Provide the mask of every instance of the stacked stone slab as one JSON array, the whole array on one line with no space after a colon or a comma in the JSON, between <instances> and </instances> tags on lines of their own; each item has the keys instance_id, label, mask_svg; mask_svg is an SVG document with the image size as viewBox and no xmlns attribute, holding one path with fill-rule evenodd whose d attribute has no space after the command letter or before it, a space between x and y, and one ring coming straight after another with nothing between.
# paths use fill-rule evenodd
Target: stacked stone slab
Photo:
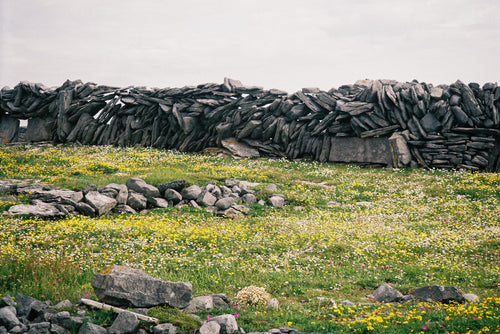
<instances>
[{"instance_id":1,"label":"stacked stone slab","mask_svg":"<svg viewBox=\"0 0 500 334\"><path fill-rule=\"evenodd\" d=\"M146 146L179 150L185 152L196 152L213 147L225 147L244 156L262 155L312 159L323 162L332 161L385 164L397 167L418 166L433 168L500 171L500 86L488 82L481 87L476 83L464 84L460 80L450 85L436 85L414 82L403 83L389 80L367 80L327 91L307 87L291 95L276 89L267 90L243 85L239 81L226 78L223 84L210 83L179 88L150 89L139 87L118 88L77 81L67 81L59 88L47 88L39 84L22 82L12 89L5 88L0 91L0 144L19 141L19 120L29 120L24 140L30 142L47 141L95 145Z\"/></svg>"}]
</instances>

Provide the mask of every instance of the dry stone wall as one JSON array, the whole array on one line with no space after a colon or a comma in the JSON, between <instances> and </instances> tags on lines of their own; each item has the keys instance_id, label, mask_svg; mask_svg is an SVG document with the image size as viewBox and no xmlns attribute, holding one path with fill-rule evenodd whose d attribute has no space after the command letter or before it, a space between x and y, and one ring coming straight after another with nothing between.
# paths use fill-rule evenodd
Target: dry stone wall
<instances>
[{"instance_id":1,"label":"dry stone wall","mask_svg":"<svg viewBox=\"0 0 500 334\"><path fill-rule=\"evenodd\" d=\"M291 158L306 158L324 162L340 162L373 163L398 167L415 166L434 168L500 171L500 88L497 84L487 83L481 87L476 83L464 84L460 80L450 85L434 85L415 82L404 83L388 80L367 80L327 91L307 87L293 94L275 89L267 90L257 87L242 85L239 81L226 78L223 84L210 83L179 88L152 89L137 87L118 88L77 81L67 81L59 88L47 88L40 84L21 82L14 89L4 88L0 91L0 143L49 141L90 145L149 146L189 152L196 152L215 147L224 147L233 153L245 156L267 155ZM27 120L27 131L22 139L19 120Z\"/></svg>"}]
</instances>

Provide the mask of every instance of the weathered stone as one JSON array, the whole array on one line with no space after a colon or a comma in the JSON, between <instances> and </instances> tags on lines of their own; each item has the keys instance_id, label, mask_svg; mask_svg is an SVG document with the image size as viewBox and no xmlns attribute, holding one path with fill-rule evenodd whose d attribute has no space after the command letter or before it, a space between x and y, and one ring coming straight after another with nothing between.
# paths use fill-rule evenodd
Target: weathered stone
<instances>
[{"instance_id":1,"label":"weathered stone","mask_svg":"<svg viewBox=\"0 0 500 334\"><path fill-rule=\"evenodd\" d=\"M177 333L177 329L173 324L167 323L164 323L157 325L152 328L153 332L153 334L175 334Z\"/></svg>"},{"instance_id":2,"label":"weathered stone","mask_svg":"<svg viewBox=\"0 0 500 334\"><path fill-rule=\"evenodd\" d=\"M146 209L147 205L147 198L142 194L134 192L129 192L128 198L127 201L127 205L134 209L135 210L141 210Z\"/></svg>"},{"instance_id":3,"label":"weathered stone","mask_svg":"<svg viewBox=\"0 0 500 334\"><path fill-rule=\"evenodd\" d=\"M285 199L281 196L273 195L269 200L272 206L276 208L281 208L285 206Z\"/></svg>"},{"instance_id":4,"label":"weathered stone","mask_svg":"<svg viewBox=\"0 0 500 334\"><path fill-rule=\"evenodd\" d=\"M389 303L394 302L398 302L403 298L403 294L389 285L387 284L381 284L377 289L372 292L371 297L377 301L380 302L384 302Z\"/></svg>"},{"instance_id":5,"label":"weathered stone","mask_svg":"<svg viewBox=\"0 0 500 334\"><path fill-rule=\"evenodd\" d=\"M16 306L16 302L14 300L10 295L7 294L1 298L0 301L0 308L2 308L6 306Z\"/></svg>"},{"instance_id":6,"label":"weathered stone","mask_svg":"<svg viewBox=\"0 0 500 334\"><path fill-rule=\"evenodd\" d=\"M182 200L182 196L180 193L173 189L166 189L166 190L164 193L164 197L167 201L171 201L174 205L178 203Z\"/></svg>"},{"instance_id":7,"label":"weathered stone","mask_svg":"<svg viewBox=\"0 0 500 334\"><path fill-rule=\"evenodd\" d=\"M123 204L118 204L113 210L113 212L120 213L135 214L138 212L131 207L127 205Z\"/></svg>"},{"instance_id":8,"label":"weathered stone","mask_svg":"<svg viewBox=\"0 0 500 334\"><path fill-rule=\"evenodd\" d=\"M425 301L432 302L436 302L447 303L454 302L461 303L466 302L462 292L457 288L453 286L438 286L428 286L415 289L415 298Z\"/></svg>"},{"instance_id":9,"label":"weathered stone","mask_svg":"<svg viewBox=\"0 0 500 334\"><path fill-rule=\"evenodd\" d=\"M27 332L29 334L49 334L50 332L51 323L49 322L40 322L38 323L32 323L28 325L28 329L29 328Z\"/></svg>"},{"instance_id":10,"label":"weathered stone","mask_svg":"<svg viewBox=\"0 0 500 334\"><path fill-rule=\"evenodd\" d=\"M207 310L214 308L213 297L209 295L207 296L201 296L193 298L188 306L185 310L186 312L191 313Z\"/></svg>"},{"instance_id":11,"label":"weathered stone","mask_svg":"<svg viewBox=\"0 0 500 334\"><path fill-rule=\"evenodd\" d=\"M434 100L439 100L441 99L443 94L443 90L441 88L437 87L432 87L430 93L431 98L436 99Z\"/></svg>"},{"instance_id":12,"label":"weathered stone","mask_svg":"<svg viewBox=\"0 0 500 334\"><path fill-rule=\"evenodd\" d=\"M51 317L51 323L59 325L67 329L79 329L79 328L83 323L83 319L84 318L80 317L71 316L69 312L67 311L63 311L57 313Z\"/></svg>"},{"instance_id":13,"label":"weathered stone","mask_svg":"<svg viewBox=\"0 0 500 334\"><path fill-rule=\"evenodd\" d=\"M230 208L234 203L234 198L230 197L226 197L218 200L215 204L216 208L220 210L225 210Z\"/></svg>"},{"instance_id":14,"label":"weathered stone","mask_svg":"<svg viewBox=\"0 0 500 334\"><path fill-rule=\"evenodd\" d=\"M85 202L91 206L95 211L98 216L106 214L112 211L112 210L117 204L116 200L101 194L96 191L89 191L85 196Z\"/></svg>"},{"instance_id":15,"label":"weathered stone","mask_svg":"<svg viewBox=\"0 0 500 334\"><path fill-rule=\"evenodd\" d=\"M332 137L332 142L329 159L332 162L349 162L370 163L377 164L392 165L392 160L390 146L388 138L367 138L365 139L353 137Z\"/></svg>"},{"instance_id":16,"label":"weathered stone","mask_svg":"<svg viewBox=\"0 0 500 334\"><path fill-rule=\"evenodd\" d=\"M4 326L9 330L13 328L18 325L21 325L21 323L18 319L10 306L5 306L7 307L0 308L0 326Z\"/></svg>"},{"instance_id":17,"label":"weathered stone","mask_svg":"<svg viewBox=\"0 0 500 334\"><path fill-rule=\"evenodd\" d=\"M250 203L248 204L253 204L257 202L258 200L258 199L254 194L248 193L241 197L243 202Z\"/></svg>"},{"instance_id":18,"label":"weathered stone","mask_svg":"<svg viewBox=\"0 0 500 334\"><path fill-rule=\"evenodd\" d=\"M274 192L278 190L277 186L274 184L270 184L263 189L270 192Z\"/></svg>"},{"instance_id":19,"label":"weathered stone","mask_svg":"<svg viewBox=\"0 0 500 334\"><path fill-rule=\"evenodd\" d=\"M126 204L128 197L128 189L126 185L112 183L107 185L103 188L102 192L105 192L109 190L117 193L114 197L118 204Z\"/></svg>"},{"instance_id":20,"label":"weathered stone","mask_svg":"<svg viewBox=\"0 0 500 334\"><path fill-rule=\"evenodd\" d=\"M195 185L192 185L182 190L181 195L183 199L192 200L196 200L202 191L202 190L199 186Z\"/></svg>"},{"instance_id":21,"label":"weathered stone","mask_svg":"<svg viewBox=\"0 0 500 334\"><path fill-rule=\"evenodd\" d=\"M58 303L54 306L55 309L68 308L74 307L73 306L73 305L70 301L66 299Z\"/></svg>"},{"instance_id":22,"label":"weathered stone","mask_svg":"<svg viewBox=\"0 0 500 334\"><path fill-rule=\"evenodd\" d=\"M146 201L150 204L151 204L151 206L159 208L167 208L168 206L168 202L163 198L151 198Z\"/></svg>"},{"instance_id":23,"label":"weathered stone","mask_svg":"<svg viewBox=\"0 0 500 334\"><path fill-rule=\"evenodd\" d=\"M218 316L214 317L207 321L206 321L204 325L208 323L214 322L218 324L220 327L220 333L225 333L230 334L238 332L238 326L235 318L234 315L230 314L225 314ZM200 329L200 334L204 334L202 333L201 332L201 327Z\"/></svg>"},{"instance_id":24,"label":"weathered stone","mask_svg":"<svg viewBox=\"0 0 500 334\"><path fill-rule=\"evenodd\" d=\"M199 334L220 334L221 332L221 326L217 323L219 322L211 321L205 321L207 322L203 323L199 330Z\"/></svg>"},{"instance_id":25,"label":"weathered stone","mask_svg":"<svg viewBox=\"0 0 500 334\"><path fill-rule=\"evenodd\" d=\"M145 197L150 198L160 197L160 193L158 189L158 188L155 187L146 183L146 182L141 179L137 178L129 178L126 182L126 187L127 185L128 189L133 191L137 193L143 194Z\"/></svg>"},{"instance_id":26,"label":"weathered stone","mask_svg":"<svg viewBox=\"0 0 500 334\"><path fill-rule=\"evenodd\" d=\"M75 207L78 212L86 216L90 217L94 217L95 215L95 209L91 206L88 204L84 202L78 202L77 204L76 202L76 207Z\"/></svg>"},{"instance_id":27,"label":"weathered stone","mask_svg":"<svg viewBox=\"0 0 500 334\"><path fill-rule=\"evenodd\" d=\"M2 117L0 120L0 145L9 143L17 141L17 139L19 131L19 124L20 124L19 120L11 117L7 117L2 115Z\"/></svg>"},{"instance_id":28,"label":"weathered stone","mask_svg":"<svg viewBox=\"0 0 500 334\"><path fill-rule=\"evenodd\" d=\"M61 326L60 326L56 324L51 324L50 326L49 333L52 334L67 334L67 330Z\"/></svg>"},{"instance_id":29,"label":"weathered stone","mask_svg":"<svg viewBox=\"0 0 500 334\"><path fill-rule=\"evenodd\" d=\"M250 208L244 205L239 205L233 204L231 207L231 208L240 212L246 215L248 215L250 211Z\"/></svg>"},{"instance_id":30,"label":"weathered stone","mask_svg":"<svg viewBox=\"0 0 500 334\"><path fill-rule=\"evenodd\" d=\"M178 192L183 191L181 190L185 187L186 181L184 180L176 180L174 181L170 181L159 185L158 188L161 194L164 194L166 190L171 189L172 189Z\"/></svg>"},{"instance_id":31,"label":"weathered stone","mask_svg":"<svg viewBox=\"0 0 500 334\"><path fill-rule=\"evenodd\" d=\"M191 284L183 282L168 282L154 278L146 274L139 270L130 268L123 266L113 266L107 270L102 274L95 274L92 280L92 284L95 293L99 300L106 303L117 306L134 307L151 307L161 305L167 305L173 307L183 308L188 306L192 295L192 288Z\"/></svg>"},{"instance_id":32,"label":"weathered stone","mask_svg":"<svg viewBox=\"0 0 500 334\"><path fill-rule=\"evenodd\" d=\"M135 334L139 328L139 322L136 315L132 313L128 312L120 312L117 317L108 331L109 334Z\"/></svg>"},{"instance_id":33,"label":"weathered stone","mask_svg":"<svg viewBox=\"0 0 500 334\"><path fill-rule=\"evenodd\" d=\"M478 296L472 293L466 293L468 294L463 294L463 296L467 302L473 303L481 301L480 300Z\"/></svg>"},{"instance_id":34,"label":"weathered stone","mask_svg":"<svg viewBox=\"0 0 500 334\"><path fill-rule=\"evenodd\" d=\"M389 141L391 148L393 160L393 167L402 167L407 166L410 164L412 157L411 153L408 147L406 139L399 133L394 133L389 139Z\"/></svg>"},{"instance_id":35,"label":"weathered stone","mask_svg":"<svg viewBox=\"0 0 500 334\"><path fill-rule=\"evenodd\" d=\"M41 218L53 218L62 217L65 215L54 205L41 202L34 205L30 205L20 204L10 207L7 213L14 216L21 215L31 216Z\"/></svg>"},{"instance_id":36,"label":"weathered stone","mask_svg":"<svg viewBox=\"0 0 500 334\"><path fill-rule=\"evenodd\" d=\"M29 197L30 201L39 200L48 203L57 203L73 205L74 206L78 202L82 200L84 196L81 191L73 191L65 189L53 189L49 190L37 190L32 193Z\"/></svg>"},{"instance_id":37,"label":"weathered stone","mask_svg":"<svg viewBox=\"0 0 500 334\"><path fill-rule=\"evenodd\" d=\"M87 322L88 323L84 323L80 328L77 334L107 334L107 330L104 328L95 324L94 324Z\"/></svg>"},{"instance_id":38,"label":"weathered stone","mask_svg":"<svg viewBox=\"0 0 500 334\"><path fill-rule=\"evenodd\" d=\"M239 142L234 138L229 138L221 141L222 146L230 151L233 155L244 158L249 158L260 157L259 151L255 149L246 144Z\"/></svg>"},{"instance_id":39,"label":"weathered stone","mask_svg":"<svg viewBox=\"0 0 500 334\"><path fill-rule=\"evenodd\" d=\"M427 132L435 132L440 129L441 129L442 125L441 124L434 115L433 113L427 113L420 121L420 123L423 129Z\"/></svg>"},{"instance_id":40,"label":"weathered stone","mask_svg":"<svg viewBox=\"0 0 500 334\"><path fill-rule=\"evenodd\" d=\"M199 205L208 206L212 206L216 203L217 199L214 195L213 195L207 190L205 189L201 191L201 192L198 196L196 200L196 201Z\"/></svg>"},{"instance_id":41,"label":"weathered stone","mask_svg":"<svg viewBox=\"0 0 500 334\"><path fill-rule=\"evenodd\" d=\"M28 142L33 142L48 141L52 139L52 135L53 131L52 129L54 126L54 120L49 118L48 119L44 118L37 117L29 119L27 127L25 140Z\"/></svg>"}]
</instances>

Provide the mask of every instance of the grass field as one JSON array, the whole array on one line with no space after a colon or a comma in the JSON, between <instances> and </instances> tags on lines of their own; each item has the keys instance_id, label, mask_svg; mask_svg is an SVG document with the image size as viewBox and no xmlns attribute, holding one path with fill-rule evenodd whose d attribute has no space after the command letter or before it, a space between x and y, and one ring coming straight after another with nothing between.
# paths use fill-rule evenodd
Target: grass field
<instances>
[{"instance_id":1,"label":"grass field","mask_svg":"<svg viewBox=\"0 0 500 334\"><path fill-rule=\"evenodd\" d=\"M109 216L98 218L75 216L57 220L22 219L0 216L0 295L24 294L54 302L65 299L75 302L81 297L95 298L90 282L94 274L113 264L128 265L165 280L192 282L194 296L212 293L224 293L232 300L241 288L251 285L263 287L281 304L278 309L248 306L198 314L203 318L223 313L236 313L239 326L248 331L261 331L280 326L289 326L305 332L407 333L412 332L452 333L500 331L500 174L411 169L399 170L361 168L354 166L267 159L241 160L142 148L88 147L58 146L54 147L0 146L0 179L35 179L61 187L77 190L89 184L125 183L130 176L139 177L154 185L181 178L192 184L204 185L207 180L221 184L227 178L258 182L257 190L274 182L289 201L284 209L255 205L249 216L237 218L216 217L202 210L188 207L150 210L147 214ZM455 285L463 291L478 294L480 303L460 305L446 305L416 302L400 305L381 304L371 307L327 308L328 300L366 302L366 296L382 283L388 283L405 294L425 285ZM13 202L0 202L0 212L8 209Z\"/></svg>"}]
</instances>

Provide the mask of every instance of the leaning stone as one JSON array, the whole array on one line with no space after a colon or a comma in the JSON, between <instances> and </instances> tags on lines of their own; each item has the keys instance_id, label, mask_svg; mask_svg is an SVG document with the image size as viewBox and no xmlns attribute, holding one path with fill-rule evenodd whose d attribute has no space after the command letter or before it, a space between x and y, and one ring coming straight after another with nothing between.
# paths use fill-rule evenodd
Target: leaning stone
<instances>
[{"instance_id":1,"label":"leaning stone","mask_svg":"<svg viewBox=\"0 0 500 334\"><path fill-rule=\"evenodd\" d=\"M85 196L85 202L89 204L96 212L98 216L103 215L109 213L117 204L116 200L101 194L96 191L89 191Z\"/></svg>"},{"instance_id":2,"label":"leaning stone","mask_svg":"<svg viewBox=\"0 0 500 334\"><path fill-rule=\"evenodd\" d=\"M16 326L21 325L21 323L14 312L12 310L10 306L7 306L0 309L0 326L4 326L9 330L15 327Z\"/></svg>"},{"instance_id":3,"label":"leaning stone","mask_svg":"<svg viewBox=\"0 0 500 334\"><path fill-rule=\"evenodd\" d=\"M184 308L188 306L192 295L192 287L190 283L180 282L168 282L158 279L152 277L139 270L123 266L116 266L116 265L106 270L103 274L95 274L92 280L92 285L96 295L100 301L116 306L135 307L149 307L165 305L173 307Z\"/></svg>"},{"instance_id":4,"label":"leaning stone","mask_svg":"<svg viewBox=\"0 0 500 334\"><path fill-rule=\"evenodd\" d=\"M285 206L285 199L281 196L274 195L269 199L272 206L276 208L281 208Z\"/></svg>"},{"instance_id":5,"label":"leaning stone","mask_svg":"<svg viewBox=\"0 0 500 334\"><path fill-rule=\"evenodd\" d=\"M164 194L166 190L171 189L175 190L176 192L180 192L185 187L186 181L184 180L174 180L176 181L172 181L164 183L159 185L158 188L161 194Z\"/></svg>"},{"instance_id":6,"label":"leaning stone","mask_svg":"<svg viewBox=\"0 0 500 334\"><path fill-rule=\"evenodd\" d=\"M172 324L168 323L164 323L155 326L152 328L153 332L153 334L176 334L177 332L177 328Z\"/></svg>"},{"instance_id":7,"label":"leaning stone","mask_svg":"<svg viewBox=\"0 0 500 334\"><path fill-rule=\"evenodd\" d=\"M95 211L93 207L88 204L84 202L78 202L76 205L76 210L80 213L84 215L90 217L94 217L95 215Z\"/></svg>"},{"instance_id":8,"label":"leaning stone","mask_svg":"<svg viewBox=\"0 0 500 334\"><path fill-rule=\"evenodd\" d=\"M149 204L150 204L154 207L161 208L167 208L168 206L168 202L163 198L150 198L147 200Z\"/></svg>"},{"instance_id":9,"label":"leaning stone","mask_svg":"<svg viewBox=\"0 0 500 334\"><path fill-rule=\"evenodd\" d=\"M166 191L164 193L164 197L167 201L171 201L174 205L178 203L182 200L182 198L181 194L177 191L173 189L166 189Z\"/></svg>"},{"instance_id":10,"label":"leaning stone","mask_svg":"<svg viewBox=\"0 0 500 334\"><path fill-rule=\"evenodd\" d=\"M137 318L133 313L127 312L121 312L117 317L108 331L109 334L135 334L139 328L139 322Z\"/></svg>"},{"instance_id":11,"label":"leaning stone","mask_svg":"<svg viewBox=\"0 0 500 334\"><path fill-rule=\"evenodd\" d=\"M41 218L52 218L63 217L64 215L57 207L51 204L44 203L42 202L37 203L39 204L31 205L20 204L10 207L7 213L14 216L21 215L31 216Z\"/></svg>"},{"instance_id":12,"label":"leaning stone","mask_svg":"<svg viewBox=\"0 0 500 334\"><path fill-rule=\"evenodd\" d=\"M126 187L127 185L128 189L133 191L144 195L144 196L149 198L160 197L160 193L158 189L158 188L155 187L146 183L146 182L141 179L137 178L129 178L126 182Z\"/></svg>"},{"instance_id":13,"label":"leaning stone","mask_svg":"<svg viewBox=\"0 0 500 334\"><path fill-rule=\"evenodd\" d=\"M196 202L200 205L207 206L211 206L215 204L217 200L218 199L207 190L205 188L198 196L196 200Z\"/></svg>"},{"instance_id":14,"label":"leaning stone","mask_svg":"<svg viewBox=\"0 0 500 334\"><path fill-rule=\"evenodd\" d=\"M95 324L90 323L86 322L88 323L84 323L80 328L77 334L107 334L107 330L104 328Z\"/></svg>"},{"instance_id":15,"label":"leaning stone","mask_svg":"<svg viewBox=\"0 0 500 334\"><path fill-rule=\"evenodd\" d=\"M135 210L141 210L146 209L147 205L147 198L142 194L133 192L129 192L128 198L127 201L127 205L131 207Z\"/></svg>"},{"instance_id":16,"label":"leaning stone","mask_svg":"<svg viewBox=\"0 0 500 334\"><path fill-rule=\"evenodd\" d=\"M389 285L387 284L383 284L377 288L370 296L374 299L379 302L391 303L392 302L399 302L403 296L403 294Z\"/></svg>"},{"instance_id":17,"label":"leaning stone","mask_svg":"<svg viewBox=\"0 0 500 334\"><path fill-rule=\"evenodd\" d=\"M181 195L183 199L192 200L196 200L202 191L202 190L199 186L195 185L192 185L182 190Z\"/></svg>"},{"instance_id":18,"label":"leaning stone","mask_svg":"<svg viewBox=\"0 0 500 334\"><path fill-rule=\"evenodd\" d=\"M461 303L466 302L462 292L457 288L453 286L436 286L428 286L415 289L415 298L425 301L430 302L436 302L447 303L454 302Z\"/></svg>"}]
</instances>

